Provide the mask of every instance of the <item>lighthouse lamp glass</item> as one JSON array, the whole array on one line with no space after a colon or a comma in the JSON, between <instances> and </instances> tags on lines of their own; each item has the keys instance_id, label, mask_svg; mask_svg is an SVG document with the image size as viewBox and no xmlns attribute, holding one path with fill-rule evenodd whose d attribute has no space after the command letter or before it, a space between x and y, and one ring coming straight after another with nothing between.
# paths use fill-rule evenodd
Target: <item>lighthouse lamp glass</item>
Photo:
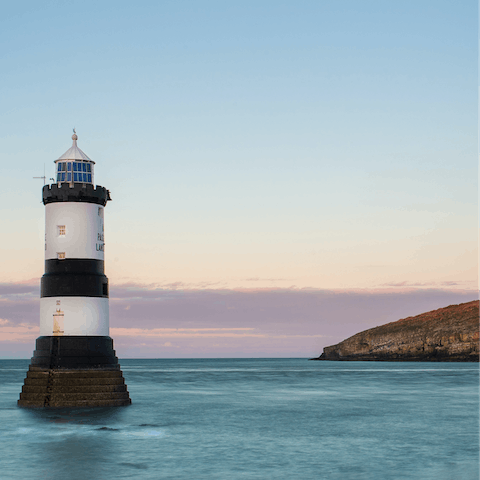
<instances>
[{"instance_id":1,"label":"lighthouse lamp glass","mask_svg":"<svg viewBox=\"0 0 480 480\"><path fill-rule=\"evenodd\" d=\"M73 182L92 183L93 179L93 165L89 162L58 162L57 171L57 182Z\"/></svg>"}]
</instances>

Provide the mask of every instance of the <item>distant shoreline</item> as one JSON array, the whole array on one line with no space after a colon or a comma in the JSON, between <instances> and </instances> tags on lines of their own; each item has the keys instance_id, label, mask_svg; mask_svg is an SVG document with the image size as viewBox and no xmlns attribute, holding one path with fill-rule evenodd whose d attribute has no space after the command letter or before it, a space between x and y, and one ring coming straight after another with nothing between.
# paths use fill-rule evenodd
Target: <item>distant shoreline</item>
<instances>
[{"instance_id":1,"label":"distant shoreline","mask_svg":"<svg viewBox=\"0 0 480 480\"><path fill-rule=\"evenodd\" d=\"M421 362L479 362L479 300L450 306L393 322L361 332L335 345L326 347L320 356L308 360L335 361L377 361L400 362L410 361Z\"/></svg>"}]
</instances>

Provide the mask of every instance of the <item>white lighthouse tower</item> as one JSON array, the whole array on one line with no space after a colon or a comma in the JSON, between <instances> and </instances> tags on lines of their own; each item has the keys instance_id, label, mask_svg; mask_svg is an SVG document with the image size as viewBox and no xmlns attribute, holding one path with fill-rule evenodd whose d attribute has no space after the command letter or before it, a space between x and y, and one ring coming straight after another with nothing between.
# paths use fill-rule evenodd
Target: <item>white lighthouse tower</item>
<instances>
[{"instance_id":1,"label":"white lighthouse tower","mask_svg":"<svg viewBox=\"0 0 480 480\"><path fill-rule=\"evenodd\" d=\"M56 183L55 188L44 188L43 199L45 206L45 274L42 278L40 312L40 335L45 336L109 336L108 280L104 273L104 208L110 197L108 190L101 187L94 188L94 163L77 145L78 136L74 133L72 147L55 161Z\"/></svg>"},{"instance_id":2,"label":"white lighthouse tower","mask_svg":"<svg viewBox=\"0 0 480 480\"><path fill-rule=\"evenodd\" d=\"M43 186L43 202L45 206L45 272L41 280L40 323L40 336L36 341L36 348L18 404L22 406L103 406L126 405L131 403L109 333L109 301L108 280L104 273L104 208L110 199L110 192L102 186L94 186L94 163L77 145L78 137L74 131L72 147L55 161L55 183Z\"/></svg>"}]
</instances>

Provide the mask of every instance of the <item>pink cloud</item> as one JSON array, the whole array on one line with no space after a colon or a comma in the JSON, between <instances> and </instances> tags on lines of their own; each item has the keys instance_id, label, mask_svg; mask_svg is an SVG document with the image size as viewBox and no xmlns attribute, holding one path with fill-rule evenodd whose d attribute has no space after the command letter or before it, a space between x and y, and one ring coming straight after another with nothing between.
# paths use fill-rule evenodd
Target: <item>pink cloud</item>
<instances>
[{"instance_id":1,"label":"pink cloud","mask_svg":"<svg viewBox=\"0 0 480 480\"><path fill-rule=\"evenodd\" d=\"M381 286L392 287L413 287L417 288L421 287L430 288L441 288L457 286L461 286L465 288L475 288L475 282L471 281L453 281L431 282L411 282L406 280L401 282L391 282L382 284Z\"/></svg>"},{"instance_id":2,"label":"pink cloud","mask_svg":"<svg viewBox=\"0 0 480 480\"><path fill-rule=\"evenodd\" d=\"M376 290L320 290L311 288L297 289L202 289L160 288L156 285L126 284L111 287L110 310L110 326L118 357L234 357L285 356L308 357L320 354L324 346L336 343L362 330L452 304L462 303L478 298L476 290L449 290L447 285L442 288L415 288L406 282L399 286L382 287ZM12 355L27 358L31 356L38 330L39 298L38 285L0 284L0 339L4 356Z\"/></svg>"},{"instance_id":3,"label":"pink cloud","mask_svg":"<svg viewBox=\"0 0 480 480\"><path fill-rule=\"evenodd\" d=\"M4 319L0 319L0 342L7 342L28 343L34 345L34 341L39 335L39 326L34 326L27 324L22 323L17 325L11 324L13 323L9 321Z\"/></svg>"}]
</instances>

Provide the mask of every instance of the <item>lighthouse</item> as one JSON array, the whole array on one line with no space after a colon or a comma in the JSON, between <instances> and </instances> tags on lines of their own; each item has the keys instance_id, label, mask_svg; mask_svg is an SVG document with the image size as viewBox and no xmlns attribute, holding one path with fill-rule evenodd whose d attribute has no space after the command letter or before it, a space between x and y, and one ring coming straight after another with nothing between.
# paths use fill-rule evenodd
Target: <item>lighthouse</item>
<instances>
[{"instance_id":1,"label":"lighthouse","mask_svg":"<svg viewBox=\"0 0 480 480\"><path fill-rule=\"evenodd\" d=\"M104 218L105 207L111 199L109 190L94 183L94 163L77 145L78 137L74 129L72 146L55 161L55 183L43 186L42 197L45 208L45 272L41 280L40 307L40 332L18 404L23 407L64 407L123 406L131 403L109 332L109 288L104 266L105 245Z\"/></svg>"}]
</instances>

